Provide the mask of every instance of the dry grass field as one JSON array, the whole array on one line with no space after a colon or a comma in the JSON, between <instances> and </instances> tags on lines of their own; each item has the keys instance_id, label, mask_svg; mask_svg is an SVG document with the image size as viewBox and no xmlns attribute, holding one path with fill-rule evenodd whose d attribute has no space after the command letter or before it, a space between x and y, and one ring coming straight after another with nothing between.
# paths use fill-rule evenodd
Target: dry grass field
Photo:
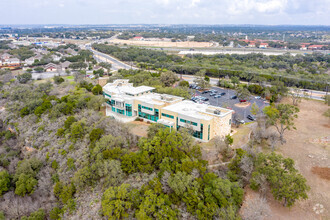
<instances>
[{"instance_id":1,"label":"dry grass field","mask_svg":"<svg viewBox=\"0 0 330 220\"><path fill-rule=\"evenodd\" d=\"M212 43L206 42L193 42L189 41L183 42L176 42L156 41L142 41L128 40L115 39L110 41L110 42L116 44L123 44L139 46L143 46L160 47L168 47L195 48L206 48L211 47L214 45Z\"/></svg>"}]
</instances>

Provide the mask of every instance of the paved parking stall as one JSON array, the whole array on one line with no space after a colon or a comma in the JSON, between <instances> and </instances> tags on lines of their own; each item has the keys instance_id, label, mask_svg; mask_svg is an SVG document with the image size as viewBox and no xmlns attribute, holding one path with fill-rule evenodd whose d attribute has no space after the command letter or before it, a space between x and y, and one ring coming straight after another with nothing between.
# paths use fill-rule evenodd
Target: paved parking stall
<instances>
[{"instance_id":1,"label":"paved parking stall","mask_svg":"<svg viewBox=\"0 0 330 220\"><path fill-rule=\"evenodd\" d=\"M210 99L207 101L210 105L233 109L237 115L239 119L243 119L246 123L252 121L247 118L247 116L252 113L250 112L252 104L256 103L260 109L262 109L266 106L269 105L265 100L256 98L256 96L251 96L247 101L251 103L250 105L244 108L238 107L234 105L240 103L238 99L229 99L233 96L237 94L236 93L235 90L219 88L217 87L213 87L209 88L212 90L216 90L217 94L226 93L225 95L220 97L221 98L215 98L214 96L210 96L210 93L207 93L203 94L199 91L198 90L194 90L194 92L193 96L200 96Z\"/></svg>"}]
</instances>

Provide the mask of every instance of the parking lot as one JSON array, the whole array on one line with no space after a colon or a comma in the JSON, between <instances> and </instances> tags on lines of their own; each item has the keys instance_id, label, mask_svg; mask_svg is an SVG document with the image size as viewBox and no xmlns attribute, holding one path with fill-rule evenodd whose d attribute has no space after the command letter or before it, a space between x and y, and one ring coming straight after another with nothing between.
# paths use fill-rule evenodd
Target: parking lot
<instances>
[{"instance_id":1,"label":"parking lot","mask_svg":"<svg viewBox=\"0 0 330 220\"><path fill-rule=\"evenodd\" d=\"M222 107L227 108L229 108L235 111L235 115L236 113L238 118L245 121L245 122L249 122L252 121L247 118L247 116L251 114L250 110L253 103L255 103L258 105L259 109L262 109L269 104L265 102L266 101L260 98L256 98L255 96L251 96L247 101L251 103L249 106L245 107L238 107L234 105L240 103L239 99L231 99L231 97L236 95L234 90L226 89L215 87L211 87L210 90L216 90L217 92L216 94L226 93L226 94L218 98L214 98L216 97L209 95L211 94L210 92L202 94L201 92L195 89L193 89L194 95L193 93L193 97L204 97L208 99L208 100L204 102L211 104L210 105Z\"/></svg>"}]
</instances>

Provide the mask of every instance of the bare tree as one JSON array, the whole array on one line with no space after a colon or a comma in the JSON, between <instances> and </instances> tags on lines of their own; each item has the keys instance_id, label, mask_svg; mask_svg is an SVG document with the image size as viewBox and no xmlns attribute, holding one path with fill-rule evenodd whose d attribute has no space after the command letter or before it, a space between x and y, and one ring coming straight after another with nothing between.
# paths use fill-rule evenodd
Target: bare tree
<instances>
[{"instance_id":1,"label":"bare tree","mask_svg":"<svg viewBox=\"0 0 330 220\"><path fill-rule=\"evenodd\" d=\"M296 88L293 88L288 94L291 98L294 106L297 106L300 101L301 103L301 97L302 99L300 92L301 92L300 89Z\"/></svg>"},{"instance_id":2,"label":"bare tree","mask_svg":"<svg viewBox=\"0 0 330 220\"><path fill-rule=\"evenodd\" d=\"M252 199L247 200L247 201L244 207L243 205L242 212L242 219L245 220L261 220L269 218L271 215L271 211L269 206L267 203L266 199L261 197L257 197Z\"/></svg>"},{"instance_id":3,"label":"bare tree","mask_svg":"<svg viewBox=\"0 0 330 220\"><path fill-rule=\"evenodd\" d=\"M214 139L214 146L218 154L223 154L226 149L226 145L223 140L220 136L216 136Z\"/></svg>"},{"instance_id":4,"label":"bare tree","mask_svg":"<svg viewBox=\"0 0 330 220\"><path fill-rule=\"evenodd\" d=\"M272 151L275 151L276 146L275 146L277 142L279 139L276 133L272 132L273 133L268 134L268 140L269 140Z\"/></svg>"},{"instance_id":5,"label":"bare tree","mask_svg":"<svg viewBox=\"0 0 330 220\"><path fill-rule=\"evenodd\" d=\"M241 160L239 166L241 170L241 176L243 181L243 185L247 185L249 182L252 173L254 168L252 158L248 156L245 155Z\"/></svg>"},{"instance_id":6,"label":"bare tree","mask_svg":"<svg viewBox=\"0 0 330 220\"><path fill-rule=\"evenodd\" d=\"M162 185L162 188L165 193L167 193L167 194L172 192L172 190L168 184L168 180L171 174L169 172L165 171L160 181Z\"/></svg>"}]
</instances>

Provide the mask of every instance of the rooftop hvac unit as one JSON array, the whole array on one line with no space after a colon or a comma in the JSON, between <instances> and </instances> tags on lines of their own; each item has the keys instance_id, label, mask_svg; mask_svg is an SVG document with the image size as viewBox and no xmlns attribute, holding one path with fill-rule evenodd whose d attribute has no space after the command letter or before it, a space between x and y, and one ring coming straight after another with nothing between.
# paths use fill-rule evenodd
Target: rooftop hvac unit
<instances>
[{"instance_id":1,"label":"rooftop hvac unit","mask_svg":"<svg viewBox=\"0 0 330 220\"><path fill-rule=\"evenodd\" d=\"M221 111L217 110L216 111L215 109L214 114L219 115L221 114Z\"/></svg>"}]
</instances>

